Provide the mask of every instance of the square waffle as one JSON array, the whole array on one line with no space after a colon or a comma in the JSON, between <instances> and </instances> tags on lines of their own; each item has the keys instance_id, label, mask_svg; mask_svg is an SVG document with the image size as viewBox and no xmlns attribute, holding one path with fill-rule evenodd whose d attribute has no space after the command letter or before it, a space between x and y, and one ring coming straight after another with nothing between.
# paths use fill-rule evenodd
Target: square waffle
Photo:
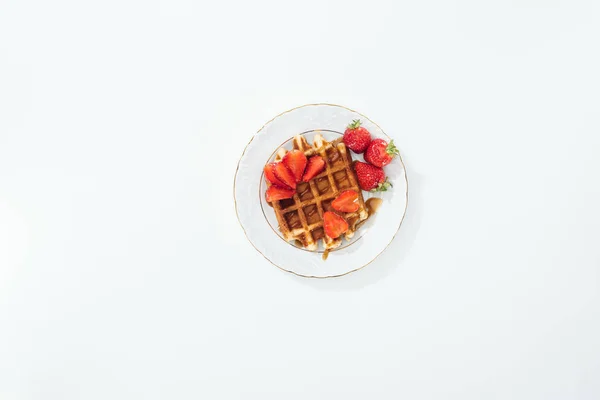
<instances>
[{"instance_id":1,"label":"square waffle","mask_svg":"<svg viewBox=\"0 0 600 400\"><path fill-rule=\"evenodd\" d=\"M323 225L323 214L327 211L334 211L331 205L332 201L344 190L353 190L358 193L358 200L359 208L356 212L348 213L335 212L342 216L349 224L349 230L343 235L348 239L352 238L360 222L366 220L368 215L361 189L358 185L356 176L352 166L352 158L341 138L329 143L320 135L316 133L311 147L303 136L295 136L293 140L293 148L303 151L307 158L319 154L325 161L325 169L308 182L298 182L295 195L291 199L277 200L271 203L276 214L280 230L287 241L292 241L308 250L317 250L320 239L325 249L332 249L341 245L342 241L341 237L334 239L326 235ZM288 150L282 148L276 153L275 161L281 161Z\"/></svg>"}]
</instances>

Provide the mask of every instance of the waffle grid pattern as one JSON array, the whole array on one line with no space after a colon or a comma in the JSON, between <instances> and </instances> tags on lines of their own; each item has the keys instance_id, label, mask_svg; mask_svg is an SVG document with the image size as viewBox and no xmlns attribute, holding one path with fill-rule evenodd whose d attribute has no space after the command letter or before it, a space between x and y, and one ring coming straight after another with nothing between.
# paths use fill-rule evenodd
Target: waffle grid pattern
<instances>
[{"instance_id":1,"label":"waffle grid pattern","mask_svg":"<svg viewBox=\"0 0 600 400\"><path fill-rule=\"evenodd\" d=\"M320 155L325 161L325 170L307 183L299 183L297 190L292 199L276 201L272 204L278 220L280 230L287 241L297 240L308 250L317 250L319 240L323 240L323 244L326 250L337 247L341 244L341 238L332 239L324 233L323 224L323 214L327 211L332 211L331 203L343 190L353 190L359 193L359 211L352 213L340 213L351 226L345 235L346 239L350 239L354 233L357 223L367 218L367 214L363 197L352 168L352 160L343 143L339 139L331 143L325 141L317 134L314 139L314 147L309 146L305 139L299 135L294 140L294 148L301 150L309 157L316 154ZM283 148L277 155L276 159L282 159L286 152Z\"/></svg>"}]
</instances>

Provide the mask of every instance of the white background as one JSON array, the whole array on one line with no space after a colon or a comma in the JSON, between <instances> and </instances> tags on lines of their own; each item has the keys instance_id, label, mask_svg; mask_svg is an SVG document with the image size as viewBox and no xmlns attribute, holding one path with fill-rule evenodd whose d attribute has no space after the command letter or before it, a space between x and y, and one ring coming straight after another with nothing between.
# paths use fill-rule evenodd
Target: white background
<instances>
[{"instance_id":1,"label":"white background","mask_svg":"<svg viewBox=\"0 0 600 400\"><path fill-rule=\"evenodd\" d=\"M211 1L1 1L0 6L0 399L463 399L598 399L600 395L600 6L593 0L451 1ZM410 198L406 220L391 247L366 269L336 280L309 280L286 274L269 264L246 240L235 215L231 188L236 164L249 138L269 119L288 108L315 101L342 104L366 114L397 140L407 166Z\"/></svg>"}]
</instances>

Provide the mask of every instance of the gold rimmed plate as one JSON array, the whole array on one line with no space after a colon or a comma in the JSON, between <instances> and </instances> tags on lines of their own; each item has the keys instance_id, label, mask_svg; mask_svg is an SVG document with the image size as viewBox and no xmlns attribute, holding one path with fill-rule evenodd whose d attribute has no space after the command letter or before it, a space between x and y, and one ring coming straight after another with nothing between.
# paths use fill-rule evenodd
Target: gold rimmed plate
<instances>
[{"instance_id":1,"label":"gold rimmed plate","mask_svg":"<svg viewBox=\"0 0 600 400\"><path fill-rule=\"evenodd\" d=\"M397 157L383 169L394 186L390 191L375 194L363 192L365 199L375 196L382 199L382 203L378 210L357 232L351 241L344 240L342 246L332 251L327 260L323 260L322 249L315 251L307 251L285 241L278 229L275 215L264 199L265 186L263 172L264 165L273 158L275 152L282 146L291 148L291 139L296 135L304 135L311 144L314 135L318 133L329 141L340 137L348 124L355 119L360 119L363 126L369 130L373 138L382 138L388 141L392 139L376 124L362 114L342 106L327 104L312 104L295 108L279 115L264 125L254 136L246 147L238 164L234 180L234 200L238 219L248 239L257 250L270 262L281 269L305 277L323 278L341 276L366 266L385 250L399 229L405 214L408 200L408 186L405 169L401 157ZM362 160L362 155L352 154L354 160ZM398 138L394 137L397 146L402 147Z\"/></svg>"}]
</instances>

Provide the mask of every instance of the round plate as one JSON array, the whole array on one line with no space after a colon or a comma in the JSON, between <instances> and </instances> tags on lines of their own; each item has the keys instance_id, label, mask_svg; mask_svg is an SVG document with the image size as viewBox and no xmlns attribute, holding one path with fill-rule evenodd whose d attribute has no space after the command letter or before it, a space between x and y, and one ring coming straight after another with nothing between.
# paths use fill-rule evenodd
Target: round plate
<instances>
[{"instance_id":1,"label":"round plate","mask_svg":"<svg viewBox=\"0 0 600 400\"><path fill-rule=\"evenodd\" d=\"M401 157L397 157L383 169L394 187L387 191L375 194L363 191L363 198L380 197L383 201L376 213L368 219L366 223L358 229L351 241L343 240L341 246L331 251L327 259L323 260L323 249L308 251L284 240L279 230L274 211L264 199L266 187L264 182L263 169L266 163L273 160L276 151L281 147L291 149L291 139L296 135L304 135L310 144L315 134L320 134L328 141L339 138L352 120L360 119L364 127L369 130L373 138L382 138L389 142L392 138L386 135L380 127L362 114L341 106L329 104L312 104L295 108L279 115L264 125L254 136L246 147L237 167L234 183L234 198L238 219L249 241L266 259L279 268L300 276L321 278L341 276L359 269L373 261L391 242L399 229L405 214L408 200L408 186L405 169ZM363 161L363 156L351 152L353 160Z\"/></svg>"}]
</instances>

